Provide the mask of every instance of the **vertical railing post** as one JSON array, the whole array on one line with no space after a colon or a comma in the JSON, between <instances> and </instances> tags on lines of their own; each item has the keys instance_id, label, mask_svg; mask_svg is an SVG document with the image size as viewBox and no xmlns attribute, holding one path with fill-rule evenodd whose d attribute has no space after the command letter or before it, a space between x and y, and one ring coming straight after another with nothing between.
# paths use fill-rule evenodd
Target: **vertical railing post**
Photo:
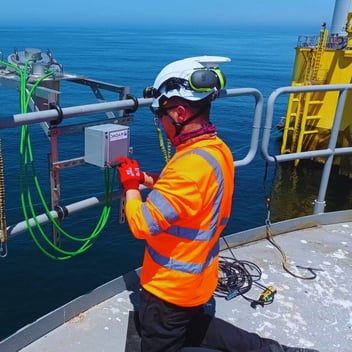
<instances>
[{"instance_id":1,"label":"vertical railing post","mask_svg":"<svg viewBox=\"0 0 352 352\"><path fill-rule=\"evenodd\" d=\"M338 137L339 129L342 117L347 94L347 89L344 89L340 94L333 124L330 137L328 149L332 151L330 155L328 156L324 166L319 189L318 196L314 203L314 207L313 212L315 214L324 213L326 193L330 176L333 163L334 156L334 152L336 147Z\"/></svg>"}]
</instances>

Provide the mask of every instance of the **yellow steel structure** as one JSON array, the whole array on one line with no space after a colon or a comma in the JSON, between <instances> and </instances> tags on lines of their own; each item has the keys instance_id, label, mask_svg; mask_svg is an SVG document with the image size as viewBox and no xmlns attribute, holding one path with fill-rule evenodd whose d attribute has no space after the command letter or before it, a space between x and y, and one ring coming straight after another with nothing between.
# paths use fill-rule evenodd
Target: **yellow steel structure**
<instances>
[{"instance_id":1,"label":"yellow steel structure","mask_svg":"<svg viewBox=\"0 0 352 352\"><path fill-rule=\"evenodd\" d=\"M352 12L347 15L346 29L347 37L334 35L329 37L327 29L323 26L318 37L301 37L297 47L292 80L292 86L296 86L320 84L347 84L352 83ZM313 92L309 93L290 94L286 115L281 148L281 154L320 149L326 148L333 122L339 92ZM348 92L347 99L340 128L338 146L345 147L352 145L352 93ZM341 174L352 175L352 161L345 158L340 158L334 162L339 165Z\"/></svg>"}]
</instances>

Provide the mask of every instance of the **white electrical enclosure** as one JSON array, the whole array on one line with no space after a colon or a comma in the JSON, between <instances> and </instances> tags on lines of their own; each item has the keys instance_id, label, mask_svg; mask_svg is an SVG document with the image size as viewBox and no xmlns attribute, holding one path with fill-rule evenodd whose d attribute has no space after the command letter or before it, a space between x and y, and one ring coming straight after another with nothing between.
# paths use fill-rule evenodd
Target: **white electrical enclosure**
<instances>
[{"instance_id":1,"label":"white electrical enclosure","mask_svg":"<svg viewBox=\"0 0 352 352\"><path fill-rule=\"evenodd\" d=\"M115 124L104 124L102 125L92 126L85 128L85 154L84 158L86 163L92 164L100 167L104 167L108 164L113 164L116 157L124 156L127 157L129 153L130 136L129 127L127 126Z\"/></svg>"}]
</instances>

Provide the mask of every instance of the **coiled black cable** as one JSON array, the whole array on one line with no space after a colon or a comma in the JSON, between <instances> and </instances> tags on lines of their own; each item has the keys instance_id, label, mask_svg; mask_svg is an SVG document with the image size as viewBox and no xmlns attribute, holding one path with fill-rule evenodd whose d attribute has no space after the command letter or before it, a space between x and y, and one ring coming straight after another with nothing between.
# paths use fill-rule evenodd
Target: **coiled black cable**
<instances>
[{"instance_id":1,"label":"coiled black cable","mask_svg":"<svg viewBox=\"0 0 352 352\"><path fill-rule=\"evenodd\" d=\"M225 298L228 300L235 297L239 295L243 295L248 292L251 288L254 282L260 280L261 276L261 272L260 268L256 265L250 262L237 260L236 258L224 257L219 257L219 276L216 294Z\"/></svg>"},{"instance_id":2,"label":"coiled black cable","mask_svg":"<svg viewBox=\"0 0 352 352\"><path fill-rule=\"evenodd\" d=\"M257 304L263 306L273 302L276 291L259 283L262 275L262 271L257 265L252 262L244 260L238 260L234 255L225 238L223 238L232 256L233 257L219 256L219 275L217 287L214 295L218 297L222 297L229 300L238 296L241 296L251 303L251 307L256 308ZM263 290L258 299L254 299L246 295L254 285Z\"/></svg>"}]
</instances>

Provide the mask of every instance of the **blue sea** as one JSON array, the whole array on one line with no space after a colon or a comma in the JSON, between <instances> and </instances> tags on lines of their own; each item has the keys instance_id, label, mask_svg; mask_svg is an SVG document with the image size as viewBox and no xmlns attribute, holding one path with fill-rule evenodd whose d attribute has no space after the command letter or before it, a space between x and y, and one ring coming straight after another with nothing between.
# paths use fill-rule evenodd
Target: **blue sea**
<instances>
[{"instance_id":1,"label":"blue sea","mask_svg":"<svg viewBox=\"0 0 352 352\"><path fill-rule=\"evenodd\" d=\"M221 66L227 78L227 88L251 87L259 89L266 99L277 87L290 85L297 38L299 34L317 34L319 28L302 29L300 33L297 28L184 28L172 30L165 26L152 28L86 27L43 27L39 25L35 27L1 27L0 49L4 61L15 49L22 51L26 48L50 49L54 58L63 66L65 72L80 75L101 81L130 87L131 94L141 98L143 88L153 83L155 77L162 67L172 61L189 56L214 55L230 57L232 61ZM65 261L55 261L45 256L36 246L28 233L20 234L8 241L8 257L0 259L1 286L0 323L0 339L79 295L85 294L99 285L140 265L143 254L143 243L134 239L129 232L127 224L118 224L118 205L113 203L112 211L105 229L92 247L85 253ZM232 220L225 232L229 233L263 225L266 218L265 197L271 189L274 193L272 208L272 221L312 213L312 203L316 197L321 166L303 164L296 169L290 165L281 167L274 174L273 166L269 167L268 177L264 180L265 164L258 156L249 168L236 170L235 191ZM212 117L220 136L230 145L236 159L242 159L247 153L252 125L253 103L250 99L240 99L232 104L222 104L220 100L213 103ZM0 130L2 142L5 175L7 224L11 225L23 219L20 203L19 182L19 158L20 128ZM160 170L164 163L150 111L146 108L136 111L131 129L131 145L142 169L154 171ZM62 171L61 177L61 203L65 205L91 196L104 194L104 176L101 169L93 167L78 167ZM37 174L44 192L48 192L48 164L49 142L39 126L32 125L30 130ZM326 211L345 209L352 206L351 181L334 173L330 181L331 186L328 194ZM74 215L64 220L62 226L71 234L89 234L94 227L101 212L99 208ZM63 81L60 103L63 107L97 102L90 90ZM20 109L18 92L0 86L0 118L19 113ZM82 156L82 136L62 136L60 140L60 159ZM273 149L279 149L279 134L274 128ZM285 103L278 110L275 123L285 114ZM38 214L44 211L37 205Z\"/></svg>"}]
</instances>

